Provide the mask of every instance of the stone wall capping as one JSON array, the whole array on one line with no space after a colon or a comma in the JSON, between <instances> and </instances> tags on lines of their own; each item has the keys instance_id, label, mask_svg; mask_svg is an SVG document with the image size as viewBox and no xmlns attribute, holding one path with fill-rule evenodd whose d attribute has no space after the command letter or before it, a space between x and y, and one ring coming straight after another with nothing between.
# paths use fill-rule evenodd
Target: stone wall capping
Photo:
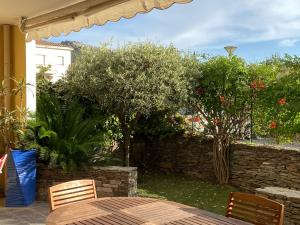
<instances>
[{"instance_id":1,"label":"stone wall capping","mask_svg":"<svg viewBox=\"0 0 300 225\"><path fill-rule=\"evenodd\" d=\"M282 151L296 151L300 152L300 149L295 147L288 147L280 145L275 145L267 144L269 145L264 144L254 143L250 143L242 141L236 141L232 144L236 145L240 145L242 148L242 146L246 148L249 147L249 149L253 150L253 147L255 147L255 150L268 149L272 149Z\"/></svg>"},{"instance_id":2,"label":"stone wall capping","mask_svg":"<svg viewBox=\"0 0 300 225\"><path fill-rule=\"evenodd\" d=\"M98 197L124 196L125 197L136 196L137 190L137 167L119 167L115 166L105 167L94 167L82 169L72 173L64 172L63 170L56 168L55 169L49 168L41 164L38 164L37 169L37 200L41 200L46 201L48 197L47 195L49 187L60 183L73 180L84 179L94 179L95 181L96 189Z\"/></svg>"},{"instance_id":3,"label":"stone wall capping","mask_svg":"<svg viewBox=\"0 0 300 225\"><path fill-rule=\"evenodd\" d=\"M276 195L282 195L287 197L288 198L298 198L300 201L300 191L295 190L286 188L278 187L265 187L263 188L258 188L257 187L256 192L265 193Z\"/></svg>"},{"instance_id":4,"label":"stone wall capping","mask_svg":"<svg viewBox=\"0 0 300 225\"><path fill-rule=\"evenodd\" d=\"M262 188L257 188L255 191L257 195L269 198L275 201L282 203L285 207L285 219L284 224L287 225L299 225L300 223L300 191L285 188L279 187L266 187Z\"/></svg>"},{"instance_id":5,"label":"stone wall capping","mask_svg":"<svg viewBox=\"0 0 300 225\"><path fill-rule=\"evenodd\" d=\"M93 167L93 169L97 170L97 169L101 170L112 171L129 172L133 171L137 171L137 167L129 167L113 166L108 166L106 167Z\"/></svg>"}]
</instances>

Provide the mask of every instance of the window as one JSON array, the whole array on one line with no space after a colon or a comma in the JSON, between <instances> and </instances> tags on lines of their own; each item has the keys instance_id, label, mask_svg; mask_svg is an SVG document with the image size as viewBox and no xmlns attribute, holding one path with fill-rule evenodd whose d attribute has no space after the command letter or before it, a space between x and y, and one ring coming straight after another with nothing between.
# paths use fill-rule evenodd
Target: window
<instances>
[{"instance_id":1,"label":"window","mask_svg":"<svg viewBox=\"0 0 300 225\"><path fill-rule=\"evenodd\" d=\"M44 55L36 55L36 64L39 65L46 65L46 56Z\"/></svg>"},{"instance_id":2,"label":"window","mask_svg":"<svg viewBox=\"0 0 300 225\"><path fill-rule=\"evenodd\" d=\"M60 65L64 65L64 57L62 56L58 56L58 63L56 64Z\"/></svg>"}]
</instances>

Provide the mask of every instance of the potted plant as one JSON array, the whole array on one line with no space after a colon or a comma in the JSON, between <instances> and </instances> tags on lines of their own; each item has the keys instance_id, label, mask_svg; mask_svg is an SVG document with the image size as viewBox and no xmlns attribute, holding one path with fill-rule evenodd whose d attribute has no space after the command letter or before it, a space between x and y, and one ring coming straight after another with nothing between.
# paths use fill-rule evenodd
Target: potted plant
<instances>
[{"instance_id":1,"label":"potted plant","mask_svg":"<svg viewBox=\"0 0 300 225\"><path fill-rule=\"evenodd\" d=\"M24 145L22 144L21 137L26 128L26 123L27 113L22 104L24 81L20 81L13 80L14 86L15 88L10 91L5 82L1 82L0 91L0 98L9 98L18 97L20 100L20 105L13 109L8 109L5 104L0 106L0 133L1 151L8 154L5 191L5 201L7 207L11 207L26 206L30 204L34 201L35 197L36 169L36 152L32 149L23 149Z\"/></svg>"}]
</instances>

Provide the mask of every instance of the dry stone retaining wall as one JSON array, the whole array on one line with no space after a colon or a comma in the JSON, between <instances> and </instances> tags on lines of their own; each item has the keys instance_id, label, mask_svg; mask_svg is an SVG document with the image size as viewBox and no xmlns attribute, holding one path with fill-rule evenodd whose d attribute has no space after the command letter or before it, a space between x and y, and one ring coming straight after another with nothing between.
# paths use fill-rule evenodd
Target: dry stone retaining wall
<instances>
[{"instance_id":1,"label":"dry stone retaining wall","mask_svg":"<svg viewBox=\"0 0 300 225\"><path fill-rule=\"evenodd\" d=\"M135 196L137 191L137 167L93 167L87 170L82 170L75 173L66 173L59 169L51 169L41 165L38 165L37 172L37 200L48 200L48 188L53 185L72 180L83 179L95 179L96 189L98 197L125 196Z\"/></svg>"},{"instance_id":2,"label":"dry stone retaining wall","mask_svg":"<svg viewBox=\"0 0 300 225\"><path fill-rule=\"evenodd\" d=\"M243 190L255 193L256 188L271 186L276 186L300 190L300 150L295 149L293 150L261 145L251 145L239 143L231 145L230 149L231 173L230 182L235 186ZM140 168L160 170L161 171L183 174L193 178L216 181L213 168L212 155L212 140L198 137L181 137L177 138L145 142L135 140L132 152L132 160L134 164Z\"/></svg>"},{"instance_id":3,"label":"dry stone retaining wall","mask_svg":"<svg viewBox=\"0 0 300 225\"><path fill-rule=\"evenodd\" d=\"M132 163L140 169L152 170L182 174L194 178L206 180L215 181L215 179L212 161L212 144L211 140L197 137L180 137L182 136L176 138L151 141L147 141L135 140L133 144L131 157Z\"/></svg>"},{"instance_id":4,"label":"dry stone retaining wall","mask_svg":"<svg viewBox=\"0 0 300 225\"><path fill-rule=\"evenodd\" d=\"M300 190L300 150L291 150L265 146L254 146L242 144L236 144L231 146L231 176L230 180L232 184L246 191L255 192L255 188L261 188L271 186L288 188L298 190Z\"/></svg>"}]
</instances>

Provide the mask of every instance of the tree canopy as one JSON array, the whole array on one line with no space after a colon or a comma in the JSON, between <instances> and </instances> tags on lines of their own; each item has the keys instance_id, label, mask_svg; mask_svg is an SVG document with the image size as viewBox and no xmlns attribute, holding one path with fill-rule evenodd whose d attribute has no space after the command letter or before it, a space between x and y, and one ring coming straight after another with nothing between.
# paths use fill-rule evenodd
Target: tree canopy
<instances>
[{"instance_id":1,"label":"tree canopy","mask_svg":"<svg viewBox=\"0 0 300 225\"><path fill-rule=\"evenodd\" d=\"M184 65L181 63L182 57L179 51L172 46L166 47L149 43L140 43L136 44L130 44L114 49L106 45L96 48L84 48L81 54L74 64L69 68L67 79L72 95L81 95L98 104L104 110L111 114L115 115L119 120L123 134L123 145L126 156L127 166L129 162L128 150L130 143L130 137L138 120L141 115L148 115L154 110L161 110L174 107L186 99L187 94L186 81L184 78Z\"/></svg>"}]
</instances>

